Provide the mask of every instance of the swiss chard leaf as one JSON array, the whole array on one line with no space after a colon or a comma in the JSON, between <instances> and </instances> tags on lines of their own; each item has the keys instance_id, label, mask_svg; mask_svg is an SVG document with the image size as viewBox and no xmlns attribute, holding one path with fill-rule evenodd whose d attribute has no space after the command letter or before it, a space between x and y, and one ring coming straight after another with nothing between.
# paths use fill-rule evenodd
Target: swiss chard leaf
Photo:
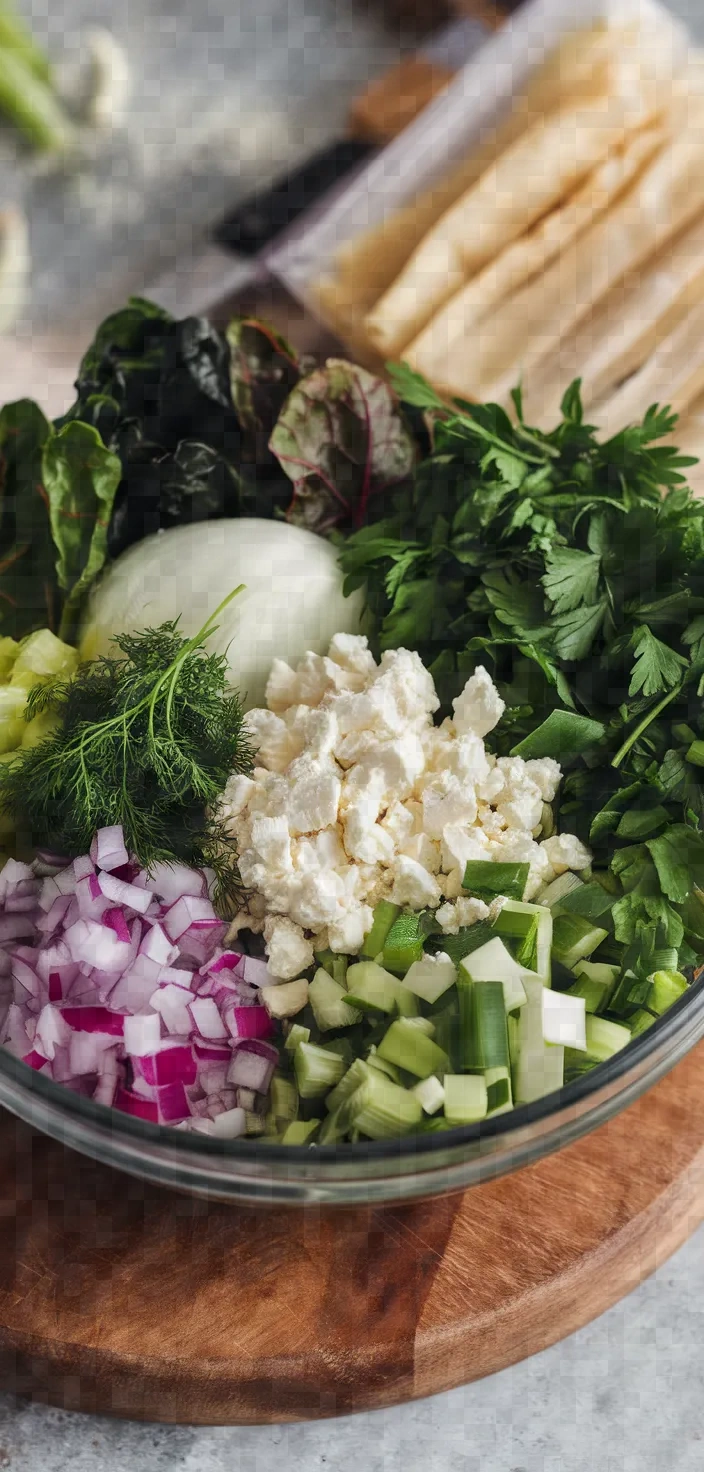
<instances>
[{"instance_id":1,"label":"swiss chard leaf","mask_svg":"<svg viewBox=\"0 0 704 1472\"><path fill-rule=\"evenodd\" d=\"M108 527L114 499L122 475L119 458L105 448L96 429L75 420L49 437L45 443L42 460L43 482L48 499L51 530L57 555L56 576L64 598L60 634L64 640L76 638L78 620L84 595L106 561Z\"/></svg>"},{"instance_id":2,"label":"swiss chard leaf","mask_svg":"<svg viewBox=\"0 0 704 1472\"><path fill-rule=\"evenodd\" d=\"M415 463L415 444L391 390L383 380L342 360L330 359L324 366L300 381L286 402L270 440L270 448L293 483L294 495L287 519L319 532L362 526L369 516L389 510L385 493L408 479Z\"/></svg>"}]
</instances>

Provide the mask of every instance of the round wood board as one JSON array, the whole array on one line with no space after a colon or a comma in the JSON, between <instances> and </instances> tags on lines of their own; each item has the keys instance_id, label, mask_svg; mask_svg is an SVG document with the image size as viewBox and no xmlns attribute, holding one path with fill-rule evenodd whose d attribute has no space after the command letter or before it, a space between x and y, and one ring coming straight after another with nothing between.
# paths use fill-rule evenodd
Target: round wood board
<instances>
[{"instance_id":1,"label":"round wood board","mask_svg":"<svg viewBox=\"0 0 704 1472\"><path fill-rule=\"evenodd\" d=\"M703 1044L654 1089L623 1114L578 1143L532 1167L458 1196L393 1209L265 1211L211 1204L156 1189L95 1164L3 1115L0 1119L0 1382L6 1389L74 1409L154 1420L191 1423L249 1423L305 1419L376 1408L449 1388L498 1370L569 1334L628 1292L682 1243L704 1217L704 1048Z\"/></svg>"}]
</instances>

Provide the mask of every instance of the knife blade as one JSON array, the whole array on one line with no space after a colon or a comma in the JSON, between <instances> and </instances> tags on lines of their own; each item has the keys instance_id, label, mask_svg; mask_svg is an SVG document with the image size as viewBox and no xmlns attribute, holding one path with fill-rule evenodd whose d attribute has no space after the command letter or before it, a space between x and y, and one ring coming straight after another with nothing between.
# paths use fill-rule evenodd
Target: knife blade
<instances>
[{"instance_id":1,"label":"knife blade","mask_svg":"<svg viewBox=\"0 0 704 1472\"><path fill-rule=\"evenodd\" d=\"M351 109L348 135L337 139L268 187L242 202L215 226L208 238L143 290L143 294L177 316L208 314L220 302L234 296L257 281L263 273L261 255L310 208L343 183L450 81L454 73L474 54L492 31L489 14L480 19L473 15L462 16L425 43L411 62L402 62L367 90Z\"/></svg>"}]
</instances>

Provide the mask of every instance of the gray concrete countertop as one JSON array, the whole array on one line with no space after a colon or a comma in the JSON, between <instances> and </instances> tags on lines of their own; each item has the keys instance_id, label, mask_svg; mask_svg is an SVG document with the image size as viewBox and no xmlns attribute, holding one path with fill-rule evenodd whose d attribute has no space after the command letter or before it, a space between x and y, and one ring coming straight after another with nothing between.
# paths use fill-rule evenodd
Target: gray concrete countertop
<instances>
[{"instance_id":1,"label":"gray concrete countertop","mask_svg":"<svg viewBox=\"0 0 704 1472\"><path fill-rule=\"evenodd\" d=\"M49 37L55 55L71 57L84 25L108 24L128 46L135 79L127 126L106 145L93 172L68 182L19 170L10 150L0 140L0 186L29 202L32 217L35 282L29 325L40 332L49 320L71 321L87 291L94 302L111 302L149 277L199 230L256 183L336 134L353 93L395 59L411 39L390 31L363 0L134 0L24 0L38 30ZM701 1472L704 1462L704 1234L701 1230L676 1257L623 1303L564 1343L489 1380L408 1407L315 1424L266 1428L164 1428L82 1417L0 1398L0 1468L18 1472L267 1472L283 1465L293 1472L626 1472ZM704 38L704 0L678 0L672 5Z\"/></svg>"}]
</instances>

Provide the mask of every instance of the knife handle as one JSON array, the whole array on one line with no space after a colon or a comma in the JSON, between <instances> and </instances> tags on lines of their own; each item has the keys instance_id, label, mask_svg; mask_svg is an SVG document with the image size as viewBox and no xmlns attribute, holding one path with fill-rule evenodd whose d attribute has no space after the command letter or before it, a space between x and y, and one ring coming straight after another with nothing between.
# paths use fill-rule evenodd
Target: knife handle
<instances>
[{"instance_id":1,"label":"knife handle","mask_svg":"<svg viewBox=\"0 0 704 1472\"><path fill-rule=\"evenodd\" d=\"M314 154L301 165L269 188L256 193L230 214L215 228L214 237L217 244L250 258L257 255L353 168L366 160L375 147L374 143L359 138L343 138Z\"/></svg>"}]
</instances>

